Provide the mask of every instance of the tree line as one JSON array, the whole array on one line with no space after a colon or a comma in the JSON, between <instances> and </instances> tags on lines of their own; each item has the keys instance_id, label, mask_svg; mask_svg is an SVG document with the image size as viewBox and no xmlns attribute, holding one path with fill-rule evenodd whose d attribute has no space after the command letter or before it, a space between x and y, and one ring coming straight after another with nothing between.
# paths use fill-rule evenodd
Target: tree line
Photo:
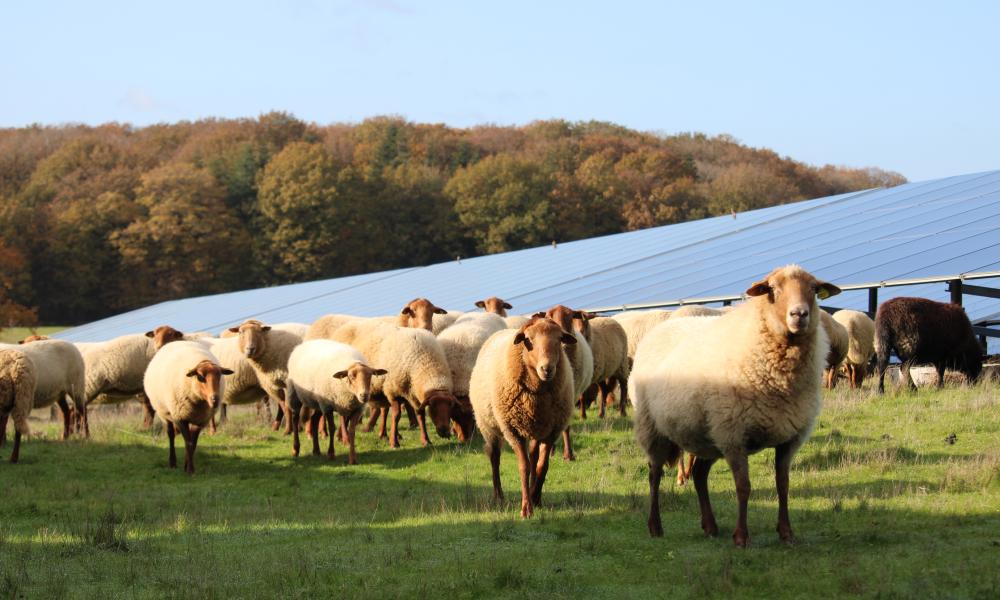
<instances>
[{"instance_id":1,"label":"tree line","mask_svg":"<svg viewBox=\"0 0 1000 600\"><path fill-rule=\"evenodd\" d=\"M523 126L480 126L463 129L378 116L358 124L315 125L275 111L255 119L214 119L139 127L122 124L45 126L0 129L0 326L83 322L164 300L397 268L609 234L873 187L904 183L903 176L875 168L813 167L764 149L747 147L731 137L697 134L657 135L602 122L539 121Z\"/></svg>"}]
</instances>

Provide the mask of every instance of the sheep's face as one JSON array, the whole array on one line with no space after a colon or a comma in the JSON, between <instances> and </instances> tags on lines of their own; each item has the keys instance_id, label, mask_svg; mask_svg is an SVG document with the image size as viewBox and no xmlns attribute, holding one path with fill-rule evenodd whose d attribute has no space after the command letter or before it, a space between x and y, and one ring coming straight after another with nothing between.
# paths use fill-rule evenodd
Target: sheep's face
<instances>
[{"instance_id":1,"label":"sheep's face","mask_svg":"<svg viewBox=\"0 0 1000 600\"><path fill-rule=\"evenodd\" d=\"M270 331L271 327L255 320L248 320L239 326L231 328L227 330L238 335L238 342L240 351L246 358L255 359L262 355L264 351L266 340L266 333Z\"/></svg>"},{"instance_id":2,"label":"sheep's face","mask_svg":"<svg viewBox=\"0 0 1000 600\"><path fill-rule=\"evenodd\" d=\"M183 339L183 333L169 326L164 325L158 327L153 330L145 333L146 337L152 338L155 350L158 350L168 343L181 340Z\"/></svg>"},{"instance_id":3,"label":"sheep's face","mask_svg":"<svg viewBox=\"0 0 1000 600\"><path fill-rule=\"evenodd\" d=\"M432 331L433 314L447 314L446 310L435 306L432 302L424 298L417 298L410 302L401 310L400 317L400 325L407 327L420 328Z\"/></svg>"},{"instance_id":4,"label":"sheep's face","mask_svg":"<svg viewBox=\"0 0 1000 600\"><path fill-rule=\"evenodd\" d=\"M428 394L424 404L428 407L430 417L439 436L443 438L449 438L451 434L451 416L453 408L457 401L454 395L448 391L440 390L434 390Z\"/></svg>"},{"instance_id":5,"label":"sheep's face","mask_svg":"<svg viewBox=\"0 0 1000 600\"><path fill-rule=\"evenodd\" d=\"M521 328L515 336L513 344L522 346L522 359L524 363L535 376L544 383L550 381L555 377L562 354L562 344L576 344L576 337L562 329L556 322L549 318L536 316Z\"/></svg>"},{"instance_id":6,"label":"sheep's face","mask_svg":"<svg viewBox=\"0 0 1000 600\"><path fill-rule=\"evenodd\" d=\"M186 376L195 380L195 386L198 394L203 400L207 402L214 408L218 406L221 401L221 386L222 376L233 374L232 370L221 367L208 360L202 360L197 366L186 373Z\"/></svg>"},{"instance_id":7,"label":"sheep's face","mask_svg":"<svg viewBox=\"0 0 1000 600\"><path fill-rule=\"evenodd\" d=\"M755 283L745 292L750 297L765 296L770 308L766 313L768 327L774 334L783 334L793 337L815 331L819 320L816 316L817 306L817 298L824 299L840 293L840 289L834 285L817 279L796 264L773 270L765 279Z\"/></svg>"},{"instance_id":8,"label":"sheep's face","mask_svg":"<svg viewBox=\"0 0 1000 600\"><path fill-rule=\"evenodd\" d=\"M451 410L451 418L454 423L453 429L459 441L464 442L470 440L473 434L475 423L474 413L470 399L466 394L462 396L456 396L456 401Z\"/></svg>"},{"instance_id":9,"label":"sheep's face","mask_svg":"<svg viewBox=\"0 0 1000 600\"><path fill-rule=\"evenodd\" d=\"M387 371L384 369L376 369L362 363L356 362L347 369L333 374L334 378L341 379L359 402L363 404L371 400L372 378L386 375Z\"/></svg>"},{"instance_id":10,"label":"sheep's face","mask_svg":"<svg viewBox=\"0 0 1000 600\"><path fill-rule=\"evenodd\" d=\"M476 301L475 306L483 309L487 312L491 312L503 317L507 318L507 309L512 309L512 305L501 299L494 296L484 300Z\"/></svg>"}]
</instances>

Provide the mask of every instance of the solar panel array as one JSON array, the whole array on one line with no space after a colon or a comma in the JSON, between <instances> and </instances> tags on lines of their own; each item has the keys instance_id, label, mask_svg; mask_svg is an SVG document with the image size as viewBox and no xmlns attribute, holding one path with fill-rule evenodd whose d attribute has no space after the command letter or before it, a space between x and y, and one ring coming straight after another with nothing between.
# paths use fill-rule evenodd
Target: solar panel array
<instances>
[{"instance_id":1,"label":"solar panel array","mask_svg":"<svg viewBox=\"0 0 1000 600\"><path fill-rule=\"evenodd\" d=\"M169 324L183 331L217 331L252 317L269 322L311 322L327 312L368 316L394 314L413 297L426 296L440 306L457 310L474 310L474 301L495 295L510 301L517 313L528 313L560 303L581 308L643 303L738 293L777 266L796 262L822 279L844 284L1000 270L1000 171L991 171L792 203L736 214L590 239L426 266L165 302L66 330L57 336L71 341L95 341ZM880 300L903 295L916 295L944 301L948 299L945 283L881 289ZM1000 301L967 295L964 305L974 320L1000 313ZM834 307L866 309L866 291L850 291L829 300ZM1000 281L991 279L976 284L997 287Z\"/></svg>"}]
</instances>

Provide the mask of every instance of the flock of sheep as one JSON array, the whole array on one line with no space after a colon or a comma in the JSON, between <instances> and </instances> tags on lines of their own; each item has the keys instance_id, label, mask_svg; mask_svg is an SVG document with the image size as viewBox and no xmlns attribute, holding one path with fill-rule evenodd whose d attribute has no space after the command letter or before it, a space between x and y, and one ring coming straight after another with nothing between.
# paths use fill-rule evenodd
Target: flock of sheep
<instances>
[{"instance_id":1,"label":"flock of sheep","mask_svg":"<svg viewBox=\"0 0 1000 600\"><path fill-rule=\"evenodd\" d=\"M17 461L30 410L55 405L62 410L64 439L75 430L89 437L88 404L140 397L145 407L147 426L157 414L167 427L170 467L176 467L175 436L179 430L185 446L185 471L191 474L200 431L224 423L227 405L273 403L278 408L271 427L286 427L296 457L300 451L299 428L307 426L314 454L321 454L319 437L328 435L327 457L335 457L335 440L349 446L348 464L356 464L355 432L368 406L367 432L377 426L392 448L400 445L399 424L403 411L419 429L422 444L429 444L427 417L440 437L470 440L478 428L491 467L494 497L503 498L499 467L504 440L516 454L521 482L521 515L528 518L540 503L551 453L561 437L564 459L574 460L569 425L575 406L583 417L595 401L602 417L617 393L620 414L632 403L636 438L649 459L650 535L663 535L657 496L664 466L678 466L678 481L694 480L705 534L719 533L706 489L712 463L724 458L732 471L740 505L734 543L747 545L748 456L764 448L775 448L779 537L792 540L787 507L789 466L794 453L808 437L820 409L820 386L833 387L842 368L851 387L859 387L877 350L880 391L890 351L901 357L905 378L911 364L926 362L958 368L974 379L981 368L981 349L961 308L910 297L884 302L874 322L862 312L842 310L830 317L817 303L841 291L794 265L778 268L746 290L747 302L722 309L687 306L674 311L654 310L604 317L560 305L530 316L507 316L511 305L495 296L475 304L485 312L451 313L422 298L409 302L397 316L368 318L329 314L310 324L266 324L253 318L214 337L205 333L184 334L168 326L99 343L77 343L31 337L20 345L0 345L0 445L12 415L15 433L11 462Z\"/></svg>"}]
</instances>

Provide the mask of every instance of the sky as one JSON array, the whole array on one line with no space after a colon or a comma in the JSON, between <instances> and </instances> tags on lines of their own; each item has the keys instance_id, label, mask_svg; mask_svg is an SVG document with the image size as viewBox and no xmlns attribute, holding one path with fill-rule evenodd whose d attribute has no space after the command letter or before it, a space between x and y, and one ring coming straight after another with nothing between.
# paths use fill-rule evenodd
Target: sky
<instances>
[{"instance_id":1,"label":"sky","mask_svg":"<svg viewBox=\"0 0 1000 600\"><path fill-rule=\"evenodd\" d=\"M519 125L541 119L600 120L664 134L692 131L731 135L745 143L816 165L875 166L899 172L914 181L1000 168L1000 2L575 2L355 0L328 1L70 2L35 0L0 5L0 128L40 124L125 122L138 125L213 117L253 117L276 109L319 124L359 121L377 115L400 115L410 120L463 127L486 123Z\"/></svg>"}]
</instances>

